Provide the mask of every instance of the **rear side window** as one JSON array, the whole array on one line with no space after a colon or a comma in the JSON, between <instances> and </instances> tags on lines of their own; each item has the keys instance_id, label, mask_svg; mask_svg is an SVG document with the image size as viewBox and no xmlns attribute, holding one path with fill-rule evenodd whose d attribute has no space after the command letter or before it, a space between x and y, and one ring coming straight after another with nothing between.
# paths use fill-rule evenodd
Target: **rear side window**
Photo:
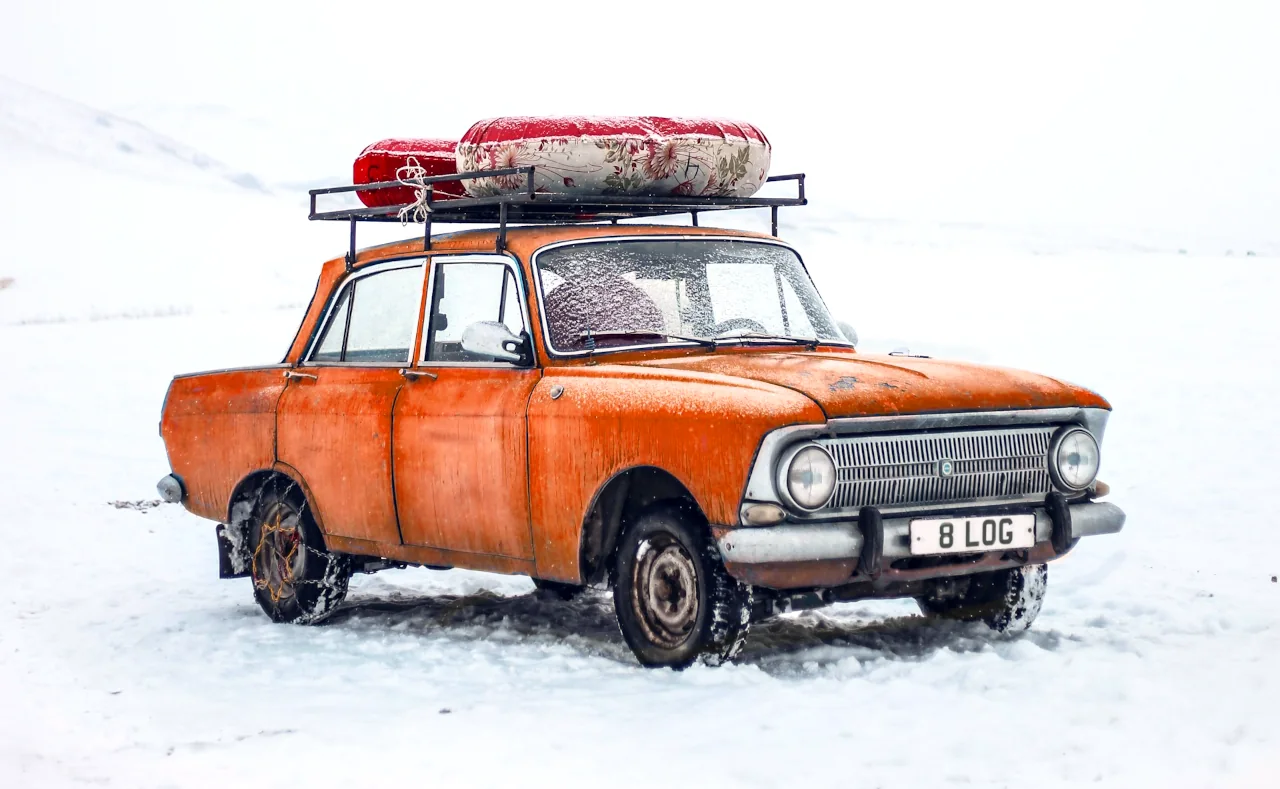
<instances>
[{"instance_id":1,"label":"rear side window","mask_svg":"<svg viewBox=\"0 0 1280 789\"><path fill-rule=\"evenodd\" d=\"M329 322L325 329L317 348L310 358L312 362L340 362L342 358L345 331L347 323L350 303L350 297L354 283L349 283L344 288L330 316Z\"/></svg>"},{"instance_id":2,"label":"rear side window","mask_svg":"<svg viewBox=\"0 0 1280 789\"><path fill-rule=\"evenodd\" d=\"M421 297L422 267L414 266L380 272L356 279L347 284L337 300L310 361L326 363L408 364Z\"/></svg>"}]
</instances>

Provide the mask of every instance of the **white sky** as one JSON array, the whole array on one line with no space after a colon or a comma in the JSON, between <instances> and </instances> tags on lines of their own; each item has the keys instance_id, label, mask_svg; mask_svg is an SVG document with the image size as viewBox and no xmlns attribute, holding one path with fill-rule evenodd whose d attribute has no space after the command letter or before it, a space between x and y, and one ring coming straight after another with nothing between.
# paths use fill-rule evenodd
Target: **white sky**
<instances>
[{"instance_id":1,"label":"white sky","mask_svg":"<svg viewBox=\"0 0 1280 789\"><path fill-rule=\"evenodd\" d=\"M874 216L1177 230L1248 241L1280 237L1280 13L1269 3L1039 3L752 3L731 2L527 3L181 2L44 2L0 0L0 74L139 120L274 181L348 174L351 159L366 143L387 136L459 136L474 119L501 114L673 114L741 117L763 127L775 145L775 172L807 170L815 199Z\"/></svg>"}]
</instances>

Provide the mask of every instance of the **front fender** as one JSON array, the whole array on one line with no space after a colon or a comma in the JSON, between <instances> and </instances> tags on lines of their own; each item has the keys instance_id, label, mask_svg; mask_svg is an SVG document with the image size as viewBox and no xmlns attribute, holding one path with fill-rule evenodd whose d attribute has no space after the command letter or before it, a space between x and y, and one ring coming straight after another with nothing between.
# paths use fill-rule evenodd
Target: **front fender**
<instances>
[{"instance_id":1,"label":"front fender","mask_svg":"<svg viewBox=\"0 0 1280 789\"><path fill-rule=\"evenodd\" d=\"M575 582L580 580L579 551L583 523L597 494L612 477L632 467L649 466L668 472L687 489L712 524L736 524L737 511L756 449L767 432L785 425L824 422L823 413L812 400L794 391L769 384L715 375L695 375L643 368L604 366L549 368L531 396L528 413L529 443L530 515L538 576Z\"/></svg>"}]
</instances>

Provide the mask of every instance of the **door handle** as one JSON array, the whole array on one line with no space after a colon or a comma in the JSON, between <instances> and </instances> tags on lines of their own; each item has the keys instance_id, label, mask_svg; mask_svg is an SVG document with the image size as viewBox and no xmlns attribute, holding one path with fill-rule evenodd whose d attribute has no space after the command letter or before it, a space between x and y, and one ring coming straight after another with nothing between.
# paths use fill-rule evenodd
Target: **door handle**
<instances>
[{"instance_id":1,"label":"door handle","mask_svg":"<svg viewBox=\"0 0 1280 789\"><path fill-rule=\"evenodd\" d=\"M318 376L311 374L297 372L290 370L286 370L283 375L285 379L294 380L311 380L313 381L318 380Z\"/></svg>"},{"instance_id":2,"label":"door handle","mask_svg":"<svg viewBox=\"0 0 1280 789\"><path fill-rule=\"evenodd\" d=\"M412 381L418 380L422 378L428 378L435 381L439 377L435 374L427 371L408 369L399 369L399 374L407 380Z\"/></svg>"}]
</instances>

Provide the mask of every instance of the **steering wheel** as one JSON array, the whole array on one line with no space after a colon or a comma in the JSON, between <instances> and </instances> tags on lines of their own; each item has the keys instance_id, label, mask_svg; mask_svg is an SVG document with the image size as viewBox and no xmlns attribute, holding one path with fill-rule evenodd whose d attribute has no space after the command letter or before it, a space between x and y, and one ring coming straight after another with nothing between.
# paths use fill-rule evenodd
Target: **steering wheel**
<instances>
[{"instance_id":1,"label":"steering wheel","mask_svg":"<svg viewBox=\"0 0 1280 789\"><path fill-rule=\"evenodd\" d=\"M716 324L713 328L712 333L713 337L720 337L732 331L739 330L744 330L751 332L766 333L765 327L760 323L753 319L745 317L735 317Z\"/></svg>"}]
</instances>

